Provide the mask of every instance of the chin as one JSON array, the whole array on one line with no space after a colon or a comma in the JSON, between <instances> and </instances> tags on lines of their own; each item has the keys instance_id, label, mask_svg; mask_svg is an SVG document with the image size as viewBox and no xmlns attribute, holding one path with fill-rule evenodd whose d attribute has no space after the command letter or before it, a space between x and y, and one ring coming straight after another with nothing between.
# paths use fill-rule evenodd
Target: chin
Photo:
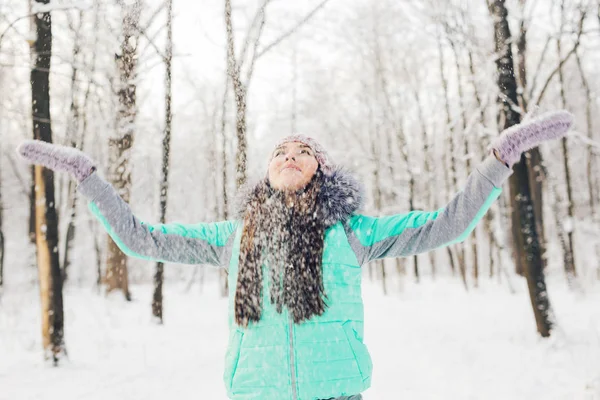
<instances>
[{"instance_id":1,"label":"chin","mask_svg":"<svg viewBox=\"0 0 600 400\"><path fill-rule=\"evenodd\" d=\"M283 182L279 185L281 189L281 190L288 191L295 191L300 189L304 187L306 185L301 182L297 181L293 181L289 182Z\"/></svg>"}]
</instances>

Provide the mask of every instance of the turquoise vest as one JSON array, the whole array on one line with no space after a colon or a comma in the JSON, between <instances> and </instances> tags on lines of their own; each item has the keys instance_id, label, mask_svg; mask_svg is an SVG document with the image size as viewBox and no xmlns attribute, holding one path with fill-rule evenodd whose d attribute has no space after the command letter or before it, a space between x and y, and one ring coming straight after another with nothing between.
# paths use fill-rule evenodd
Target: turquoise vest
<instances>
[{"instance_id":1,"label":"turquoise vest","mask_svg":"<svg viewBox=\"0 0 600 400\"><path fill-rule=\"evenodd\" d=\"M326 231L322 264L324 285L328 307L323 315L297 325L292 322L286 309L279 315L270 301L268 272L263 270L264 279L261 320L244 328L234 323L234 300L237 281L241 226L237 230L229 266L229 321L230 331L223 378L230 399L291 400L313 400L361 393L371 385L372 361L367 349L363 342L363 329L364 313L361 292L361 269L341 223L337 223Z\"/></svg>"}]
</instances>

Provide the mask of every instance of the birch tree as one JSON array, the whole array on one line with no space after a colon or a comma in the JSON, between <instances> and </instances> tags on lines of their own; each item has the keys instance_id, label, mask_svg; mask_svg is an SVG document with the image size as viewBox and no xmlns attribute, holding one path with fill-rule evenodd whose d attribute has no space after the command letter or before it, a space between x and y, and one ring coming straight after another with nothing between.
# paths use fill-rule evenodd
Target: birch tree
<instances>
[{"instance_id":1,"label":"birch tree","mask_svg":"<svg viewBox=\"0 0 600 400\"><path fill-rule=\"evenodd\" d=\"M138 29L141 7L141 0L130 3L120 2L122 17L122 39L120 53L115 56L119 78L118 79L117 95L119 104L116 117L116 135L109 139L109 181L115 188L124 201L128 203L130 199L131 181L129 159L135 131L135 122L137 111L136 98L137 50L139 35ZM131 300L129 289L127 266L127 258L112 239L108 236L107 249L106 274L107 293L116 290L122 292L126 300Z\"/></svg>"}]
</instances>

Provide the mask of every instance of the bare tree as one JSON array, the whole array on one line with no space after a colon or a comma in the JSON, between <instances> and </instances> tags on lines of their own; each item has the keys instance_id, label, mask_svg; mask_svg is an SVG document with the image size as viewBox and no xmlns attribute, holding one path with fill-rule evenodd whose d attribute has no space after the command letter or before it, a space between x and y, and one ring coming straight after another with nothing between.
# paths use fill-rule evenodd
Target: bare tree
<instances>
[{"instance_id":1,"label":"bare tree","mask_svg":"<svg viewBox=\"0 0 600 400\"><path fill-rule=\"evenodd\" d=\"M3 225L4 205L2 195L2 183L3 179L2 172L2 163L3 159L2 154L2 144L0 141L0 294L4 283L4 269L5 247L5 238L4 234ZM4 71L0 66L0 87L5 87L4 84L5 75ZM3 107L0 106L0 127L0 131L2 131L4 122ZM4 95L3 91L0 91L0 105L4 103Z\"/></svg>"},{"instance_id":2,"label":"bare tree","mask_svg":"<svg viewBox=\"0 0 600 400\"><path fill-rule=\"evenodd\" d=\"M121 2L122 22L122 39L120 53L115 56L119 77L117 92L119 105L116 118L117 123L116 136L109 139L109 147L110 151L108 176L111 183L125 202L129 202L131 181L129 162L129 156L133 142L135 129L135 120L137 111L136 98L137 54L137 50L139 35L139 22L141 7L141 0L130 3ZM106 276L107 292L117 290L122 291L127 301L131 299L128 282L127 258L109 236L107 245Z\"/></svg>"},{"instance_id":3,"label":"bare tree","mask_svg":"<svg viewBox=\"0 0 600 400\"><path fill-rule=\"evenodd\" d=\"M381 176L381 164L380 160L382 155L381 155L377 145L378 140L381 136L382 132L381 133L382 128L379 123L374 123L373 131L370 135L369 139L371 156L375 164L373 169L374 193L374 202L375 208L379 213L382 208L382 202L383 198ZM377 260L375 264L378 270L381 271L382 285L384 294L387 294L387 290L385 278L385 265L383 260Z\"/></svg>"},{"instance_id":4,"label":"bare tree","mask_svg":"<svg viewBox=\"0 0 600 400\"><path fill-rule=\"evenodd\" d=\"M574 260L573 231L575 222L574 213L574 203L571 176L571 172L569 164L567 138L563 137L561 141L562 147L563 164L565 175L565 180L567 191L567 216L570 227L566 230L567 240L561 237L561 243L563 248L564 266L568 282L572 284L576 276L576 272ZM560 6L560 32L556 42L558 58L561 59L562 47L562 36L565 24L565 1L562 0ZM563 108L567 107L563 69L562 63L558 65L558 74L560 86L560 93L561 103ZM561 229L558 230L560 236L566 233Z\"/></svg>"},{"instance_id":5,"label":"bare tree","mask_svg":"<svg viewBox=\"0 0 600 400\"><path fill-rule=\"evenodd\" d=\"M42 308L42 336L46 359L52 359L55 366L65 353L63 301L62 294L62 279L59 260L58 243L58 218L55 206L54 172L36 164L34 168L35 174L35 208L37 260L39 272L39 280ZM51 64L52 44L52 33L51 16L49 12L37 12L34 16L36 31L36 39L33 45L33 51L35 63L31 71L33 138L51 143L52 139L50 108L49 77ZM36 6L48 4L50 0L36 0Z\"/></svg>"},{"instance_id":6,"label":"bare tree","mask_svg":"<svg viewBox=\"0 0 600 400\"><path fill-rule=\"evenodd\" d=\"M552 328L551 309L543 271L543 263L539 243L539 238L535 222L535 216L531 211L533 207L528 167L525 156L523 154L520 161L513 166L514 172L509 181L512 211L519 214L519 228L516 233L522 237L520 241L523 245L523 249L518 249L518 255L521 259L528 285L531 303L535 318L538 331L542 337L549 337ZM520 122L520 114L515 110L518 102L517 89L511 43L512 38L508 22L508 12L505 6L505 0L489 0L488 4L493 21L496 56L496 62L498 74L499 100L500 106L498 119L503 130Z\"/></svg>"},{"instance_id":7,"label":"bare tree","mask_svg":"<svg viewBox=\"0 0 600 400\"><path fill-rule=\"evenodd\" d=\"M464 152L466 164L466 170L467 174L471 174L471 156L469 152L469 145L468 138L466 109L464 104L464 100L462 72L462 66L460 62L460 54L457 45L452 37L449 27L447 27L447 37L454 55L457 78L458 100L460 110L464 148ZM472 276L474 286L478 287L479 270L476 229L471 239L470 237L473 267ZM464 258L465 251L463 246L461 250Z\"/></svg>"},{"instance_id":8,"label":"bare tree","mask_svg":"<svg viewBox=\"0 0 600 400\"><path fill-rule=\"evenodd\" d=\"M247 105L246 101L248 86L250 81L256 58L256 52L260 38L265 22L265 9L270 0L265 0L257 13L251 26L258 25L255 36L253 50L246 79L242 80L241 72L241 68L244 62L244 57L249 41L249 36L247 39L241 56L237 58L235 52L235 44L233 32L232 13L231 0L225 0L225 17L227 37L227 70L233 89L236 108L236 133L237 141L236 164L236 185L239 189L246 181L247 142L246 131L246 109Z\"/></svg>"},{"instance_id":9,"label":"bare tree","mask_svg":"<svg viewBox=\"0 0 600 400\"><path fill-rule=\"evenodd\" d=\"M228 143L226 126L227 128L227 104L229 88L229 75L227 75L225 81L226 81L223 96L221 108L220 134L221 144L221 151L222 195L222 210L221 219L225 221L228 217L229 206L228 201L228 175L227 171L228 163ZM228 295L228 278L226 269L221 269L219 273L221 292L222 297Z\"/></svg>"},{"instance_id":10,"label":"bare tree","mask_svg":"<svg viewBox=\"0 0 600 400\"><path fill-rule=\"evenodd\" d=\"M447 153L450 159L450 169L444 168L446 176L447 193L449 195L456 190L458 185L457 178L456 161L453 136L455 131L450 110L450 102L448 84L448 80L444 72L445 68L441 34L438 33L438 49L440 60L439 66L443 92L444 92L444 99L446 122L449 133L447 139L448 149ZM466 269L464 252L464 248L462 244L456 244L458 245L448 246L447 250L451 265L454 271L454 253L456 253L457 260L464 287L468 289L466 277Z\"/></svg>"},{"instance_id":11,"label":"bare tree","mask_svg":"<svg viewBox=\"0 0 600 400\"><path fill-rule=\"evenodd\" d=\"M324 0L319 4L290 29L268 44L259 49L260 40L266 22L266 8L272 0L261 0L261 4L256 13L251 23L243 44L240 54L236 55L233 23L232 18L232 9L231 0L225 0L225 26L227 38L227 72L233 91L236 108L236 137L237 141L236 158L236 184L238 188L246 182L247 145L246 124L247 96L256 61L269 51L290 37L312 18L329 0ZM245 74L241 70L245 68Z\"/></svg>"},{"instance_id":12,"label":"bare tree","mask_svg":"<svg viewBox=\"0 0 600 400\"><path fill-rule=\"evenodd\" d=\"M171 131L172 119L172 65L173 43L172 31L173 9L173 0L167 0L167 18L166 23L167 27L166 50L164 59L165 69L165 124L163 136L162 147L163 152L160 187L160 207L159 212L160 222L164 224L166 222L166 218L168 187L169 180ZM157 262L154 278L154 288L152 306L152 314L159 319L160 323L163 323L163 296L164 264L161 262Z\"/></svg>"},{"instance_id":13,"label":"bare tree","mask_svg":"<svg viewBox=\"0 0 600 400\"><path fill-rule=\"evenodd\" d=\"M528 152L529 157L528 161L530 166L529 171L530 186L532 187L532 199L534 206L534 212L544 267L546 266L546 245L543 214L543 184L546 178L544 172L542 156L540 150L536 147ZM519 101L523 115L528 112L529 99L527 93L528 84L526 62L527 56L527 36L529 20L525 13L525 7L528 0L520 0L521 16L519 34L517 41L517 50L518 70L517 78ZM516 264L516 272L521 275L524 275L523 267L519 260Z\"/></svg>"},{"instance_id":14,"label":"bare tree","mask_svg":"<svg viewBox=\"0 0 600 400\"><path fill-rule=\"evenodd\" d=\"M0 291L3 286L4 282L4 266L5 244L5 240L3 228L3 222L4 206L2 196L2 182L1 167L0 170ZM2 162L1 151L0 147L0 163ZM2 121L2 117L0 115L0 126ZM0 83L2 83L2 76L0 76Z\"/></svg>"},{"instance_id":15,"label":"bare tree","mask_svg":"<svg viewBox=\"0 0 600 400\"><path fill-rule=\"evenodd\" d=\"M495 219L498 217L493 206L485 215L483 223L484 229L488 236L489 264L489 276L491 279L494 275L494 251L499 249L500 245L494 233L494 225ZM469 66L470 81L473 88L473 93L477 108L479 111L479 129L482 129L486 123L485 109L480 92L476 82L476 78L475 65L473 57L473 48L467 47ZM481 154L485 154L485 148L483 138L480 133L478 143Z\"/></svg>"},{"instance_id":16,"label":"bare tree","mask_svg":"<svg viewBox=\"0 0 600 400\"><path fill-rule=\"evenodd\" d=\"M592 146L588 146L586 168L586 172L588 188L588 196L589 208L592 218L592 222L596 227L600 227L600 212L598 209L598 185L594 182L594 178L599 174L595 168L597 161L594 157ZM589 82L582 65L581 58L578 53L575 53L578 69L584 89L586 98L586 105L585 109L587 134L590 141L593 141L593 127L592 108L593 100ZM596 243L595 249L596 255L595 259L597 276L600 280L600 243Z\"/></svg>"},{"instance_id":17,"label":"bare tree","mask_svg":"<svg viewBox=\"0 0 600 400\"><path fill-rule=\"evenodd\" d=\"M585 92L586 104L585 110L586 120L586 129L589 140L593 142L593 125L592 110L593 100L590 85L587 77L582 65L581 58L577 52L576 54L576 58L578 69L583 87ZM598 192L596 187L595 189L594 177L597 173L594 167L595 162L592 147L588 146L586 169L587 182L588 186L588 196L589 208L592 215L598 214L598 198L597 200Z\"/></svg>"},{"instance_id":18,"label":"bare tree","mask_svg":"<svg viewBox=\"0 0 600 400\"><path fill-rule=\"evenodd\" d=\"M79 140L80 128L79 128L81 109L79 102L80 95L79 90L78 78L81 53L81 31L83 20L83 12L79 10L77 25L76 27L71 15L67 13L69 28L73 34L72 64L71 83L71 94L70 115L67 124L66 141L71 146L76 147ZM71 178L68 182L67 196L68 222L64 245L64 253L62 267L63 282L68 279L68 271L70 264L70 253L75 237L75 222L77 206L77 200L75 184Z\"/></svg>"}]
</instances>

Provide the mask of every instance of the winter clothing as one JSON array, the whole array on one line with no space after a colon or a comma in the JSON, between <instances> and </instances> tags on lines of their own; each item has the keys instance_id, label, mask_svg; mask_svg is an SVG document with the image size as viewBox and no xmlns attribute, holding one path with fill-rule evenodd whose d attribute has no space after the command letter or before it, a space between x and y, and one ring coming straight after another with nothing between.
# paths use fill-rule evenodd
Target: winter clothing
<instances>
[{"instance_id":1,"label":"winter clothing","mask_svg":"<svg viewBox=\"0 0 600 400\"><path fill-rule=\"evenodd\" d=\"M79 183L87 177L96 169L93 162L86 154L75 148L54 144L38 140L28 140L21 143L17 149L20 155L33 163L42 165L50 169L70 173Z\"/></svg>"},{"instance_id":2,"label":"winter clothing","mask_svg":"<svg viewBox=\"0 0 600 400\"><path fill-rule=\"evenodd\" d=\"M112 186L93 172L76 187L89 201L89 207L122 251L127 255L153 261L217 265L228 269L229 297L229 336L223 377L230 399L299 400L361 398L360 394L370 386L372 371L371 357L364 343L364 318L361 291L361 266L373 260L389 257L404 257L425 252L465 240L501 192L501 186L513 172L507 165L490 155L470 174L464 187L446 206L435 211L417 211L382 217L372 217L357 213L363 199L358 183L350 174L333 166L322 148L310 138L296 137L284 141L300 141L313 149L323 174L312 178L318 185L290 195L272 192L264 181L247 192L240 217L234 220L211 223L184 224L176 223L151 225L138 219ZM517 151L524 151L541 140L559 137L573 122L564 114L557 114L503 133L494 145L505 161L515 163ZM65 162L62 152L47 150L36 156L23 152L28 159L74 173L68 158ZM267 210L260 203L275 201L280 213L277 217L289 229L276 232L268 231ZM300 235L293 237L293 228L300 229L294 213L302 214L310 224L307 242ZM273 235L278 239L255 243L255 237ZM298 271L294 271L284 263L299 263ZM290 199L295 202L290 211L284 208ZM267 255L273 246L279 254ZM286 244L277 244L277 240L288 240ZM284 291L272 287L282 285Z\"/></svg>"},{"instance_id":3,"label":"winter clothing","mask_svg":"<svg viewBox=\"0 0 600 400\"><path fill-rule=\"evenodd\" d=\"M296 325L286 307L280 314L270 300L270 280L267 266L263 266L262 314L259 322L251 322L247 328L237 325L234 318L235 300L234 292L229 295L229 314L230 334L223 378L231 399L294 400L317 399L361 393L370 386L372 369L371 359L363 340L363 306L361 294L361 265L380 258L409 256L445 246L465 239L501 192L501 185L513 171L490 155L471 173L463 190L457 193L447 206L433 212L417 211L383 217L371 217L357 213L361 200L358 184L349 174L338 170L321 189L324 219L332 224L325 230L322 260L322 277L327 307L324 313ZM233 291L237 284L241 238L244 225L238 220L187 225L177 223L150 225L139 220L111 186L95 173L78 185L78 191L90 200L89 207L101 222L122 251L131 256L155 261L220 265L229 270L229 288Z\"/></svg>"},{"instance_id":4,"label":"winter clothing","mask_svg":"<svg viewBox=\"0 0 600 400\"><path fill-rule=\"evenodd\" d=\"M505 130L492 142L491 147L499 152L500 157L511 167L520 160L522 153L531 149L537 146L543 141L560 138L564 136L573 124L574 118L572 114L566 111L561 110L546 113L534 118L526 120Z\"/></svg>"}]
</instances>

